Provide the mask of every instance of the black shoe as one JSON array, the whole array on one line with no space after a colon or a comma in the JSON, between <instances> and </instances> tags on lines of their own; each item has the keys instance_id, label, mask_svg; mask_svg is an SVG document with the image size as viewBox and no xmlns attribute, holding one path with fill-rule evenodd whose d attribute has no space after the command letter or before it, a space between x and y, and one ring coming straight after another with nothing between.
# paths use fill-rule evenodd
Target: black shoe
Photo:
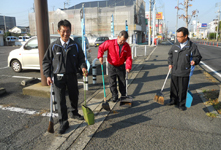
<instances>
[{"instance_id":1,"label":"black shoe","mask_svg":"<svg viewBox=\"0 0 221 150\"><path fill-rule=\"evenodd\" d=\"M170 102L165 105L167 106L171 106L176 104L174 102Z\"/></svg>"},{"instance_id":2,"label":"black shoe","mask_svg":"<svg viewBox=\"0 0 221 150\"><path fill-rule=\"evenodd\" d=\"M60 134L66 133L65 132L69 127L69 122L67 122L62 126L60 126L60 128L58 132Z\"/></svg>"},{"instance_id":3,"label":"black shoe","mask_svg":"<svg viewBox=\"0 0 221 150\"><path fill-rule=\"evenodd\" d=\"M112 101L115 102L119 101L118 100L118 97L112 97Z\"/></svg>"},{"instance_id":4,"label":"black shoe","mask_svg":"<svg viewBox=\"0 0 221 150\"><path fill-rule=\"evenodd\" d=\"M183 111L187 110L187 107L185 106L181 106L180 105L179 110Z\"/></svg>"},{"instance_id":5,"label":"black shoe","mask_svg":"<svg viewBox=\"0 0 221 150\"><path fill-rule=\"evenodd\" d=\"M73 119L84 120L84 117L79 114L72 114L71 117Z\"/></svg>"}]
</instances>

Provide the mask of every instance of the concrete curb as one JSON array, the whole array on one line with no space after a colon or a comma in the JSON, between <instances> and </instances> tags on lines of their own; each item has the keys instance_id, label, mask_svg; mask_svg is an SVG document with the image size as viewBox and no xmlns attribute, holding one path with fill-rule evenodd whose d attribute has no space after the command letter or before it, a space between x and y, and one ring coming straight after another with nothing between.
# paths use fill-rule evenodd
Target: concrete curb
<instances>
[{"instance_id":1,"label":"concrete curb","mask_svg":"<svg viewBox=\"0 0 221 150\"><path fill-rule=\"evenodd\" d=\"M212 105L209 105L205 103L208 101L205 97L204 99L204 95L202 91L203 90L197 89L196 90L204 104L207 108L209 112L216 115L216 118L221 118L221 115L216 111Z\"/></svg>"},{"instance_id":2,"label":"concrete curb","mask_svg":"<svg viewBox=\"0 0 221 150\"><path fill-rule=\"evenodd\" d=\"M0 95L2 95L7 92L6 91L4 88L0 88Z\"/></svg>"}]
</instances>

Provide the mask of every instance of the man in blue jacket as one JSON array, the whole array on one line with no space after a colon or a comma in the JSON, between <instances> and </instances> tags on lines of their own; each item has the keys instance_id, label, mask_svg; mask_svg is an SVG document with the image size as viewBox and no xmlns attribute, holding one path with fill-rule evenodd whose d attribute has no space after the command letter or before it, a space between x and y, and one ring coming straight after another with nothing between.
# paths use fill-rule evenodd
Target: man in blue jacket
<instances>
[{"instance_id":1,"label":"man in blue jacket","mask_svg":"<svg viewBox=\"0 0 221 150\"><path fill-rule=\"evenodd\" d=\"M58 133L63 134L69 127L65 93L67 86L70 101L71 103L71 118L77 119L79 120L83 120L83 118L78 112L78 94L79 96L77 77L77 71L79 67L86 76L87 73L85 61L85 57L80 45L79 45L70 38L71 32L71 23L67 20L61 20L58 24L58 32L61 37L54 42L50 44L44 56L43 61L43 72L47 79L47 84L51 86L53 76L54 80L54 86L55 98L58 104L58 111L60 127Z\"/></svg>"},{"instance_id":2,"label":"man in blue jacket","mask_svg":"<svg viewBox=\"0 0 221 150\"><path fill-rule=\"evenodd\" d=\"M170 102L166 105L177 105L179 109L183 111L186 110L186 105L185 107L187 91L188 87L190 70L191 66L198 65L202 57L201 56L198 49L196 44L191 41L188 37L189 32L187 28L183 27L182 27L177 30L177 42L173 45L168 54L169 54L168 60L169 68L169 69L172 68L171 79L170 98Z\"/></svg>"}]
</instances>

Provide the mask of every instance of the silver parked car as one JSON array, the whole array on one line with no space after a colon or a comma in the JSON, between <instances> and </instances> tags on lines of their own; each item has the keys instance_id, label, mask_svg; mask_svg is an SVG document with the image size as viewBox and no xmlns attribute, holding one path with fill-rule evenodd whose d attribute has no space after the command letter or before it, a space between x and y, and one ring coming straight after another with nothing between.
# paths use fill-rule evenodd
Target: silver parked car
<instances>
[{"instance_id":1,"label":"silver parked car","mask_svg":"<svg viewBox=\"0 0 221 150\"><path fill-rule=\"evenodd\" d=\"M40 70L39 58L39 54L37 37L35 36L30 39L23 45L18 49L13 50L9 53L8 60L8 67L10 67L16 72L21 72L23 68L24 69L29 69ZM91 50L88 43L88 46L86 46L87 52L87 58L90 63L92 62L91 55ZM57 35L51 35L50 38L51 43L61 37ZM80 36L75 36L71 35L70 39L71 38L75 41L80 45L82 45L83 44L79 42L81 41L76 40L77 37L79 38Z\"/></svg>"}]
</instances>

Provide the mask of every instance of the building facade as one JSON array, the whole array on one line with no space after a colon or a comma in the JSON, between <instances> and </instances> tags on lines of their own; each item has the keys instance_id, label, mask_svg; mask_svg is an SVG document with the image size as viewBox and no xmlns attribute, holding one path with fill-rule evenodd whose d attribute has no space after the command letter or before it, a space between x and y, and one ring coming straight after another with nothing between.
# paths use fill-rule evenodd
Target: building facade
<instances>
[{"instance_id":1,"label":"building facade","mask_svg":"<svg viewBox=\"0 0 221 150\"><path fill-rule=\"evenodd\" d=\"M16 26L16 21L15 17L3 16L0 15L0 29L5 30L6 28L7 31L15 26Z\"/></svg>"},{"instance_id":2,"label":"building facade","mask_svg":"<svg viewBox=\"0 0 221 150\"><path fill-rule=\"evenodd\" d=\"M132 36L136 36L137 43L142 43L145 38L146 25L145 22L145 0L123 0L119 1L115 0L109 0L107 1L84 2L85 14L85 32L87 36L93 35L100 36L111 36L111 15L115 16L114 17L114 32L116 37L120 31L125 30L125 21L127 20L128 29L129 37L128 41L130 44L132 40ZM81 26L80 12L83 3L74 6L67 9L58 9L53 12L49 12L49 26L50 34L57 34L57 25L60 20L65 19L69 20L72 25L72 34L78 35L82 35ZM29 15L29 19L30 35L36 35L35 13L31 13Z\"/></svg>"}]
</instances>

